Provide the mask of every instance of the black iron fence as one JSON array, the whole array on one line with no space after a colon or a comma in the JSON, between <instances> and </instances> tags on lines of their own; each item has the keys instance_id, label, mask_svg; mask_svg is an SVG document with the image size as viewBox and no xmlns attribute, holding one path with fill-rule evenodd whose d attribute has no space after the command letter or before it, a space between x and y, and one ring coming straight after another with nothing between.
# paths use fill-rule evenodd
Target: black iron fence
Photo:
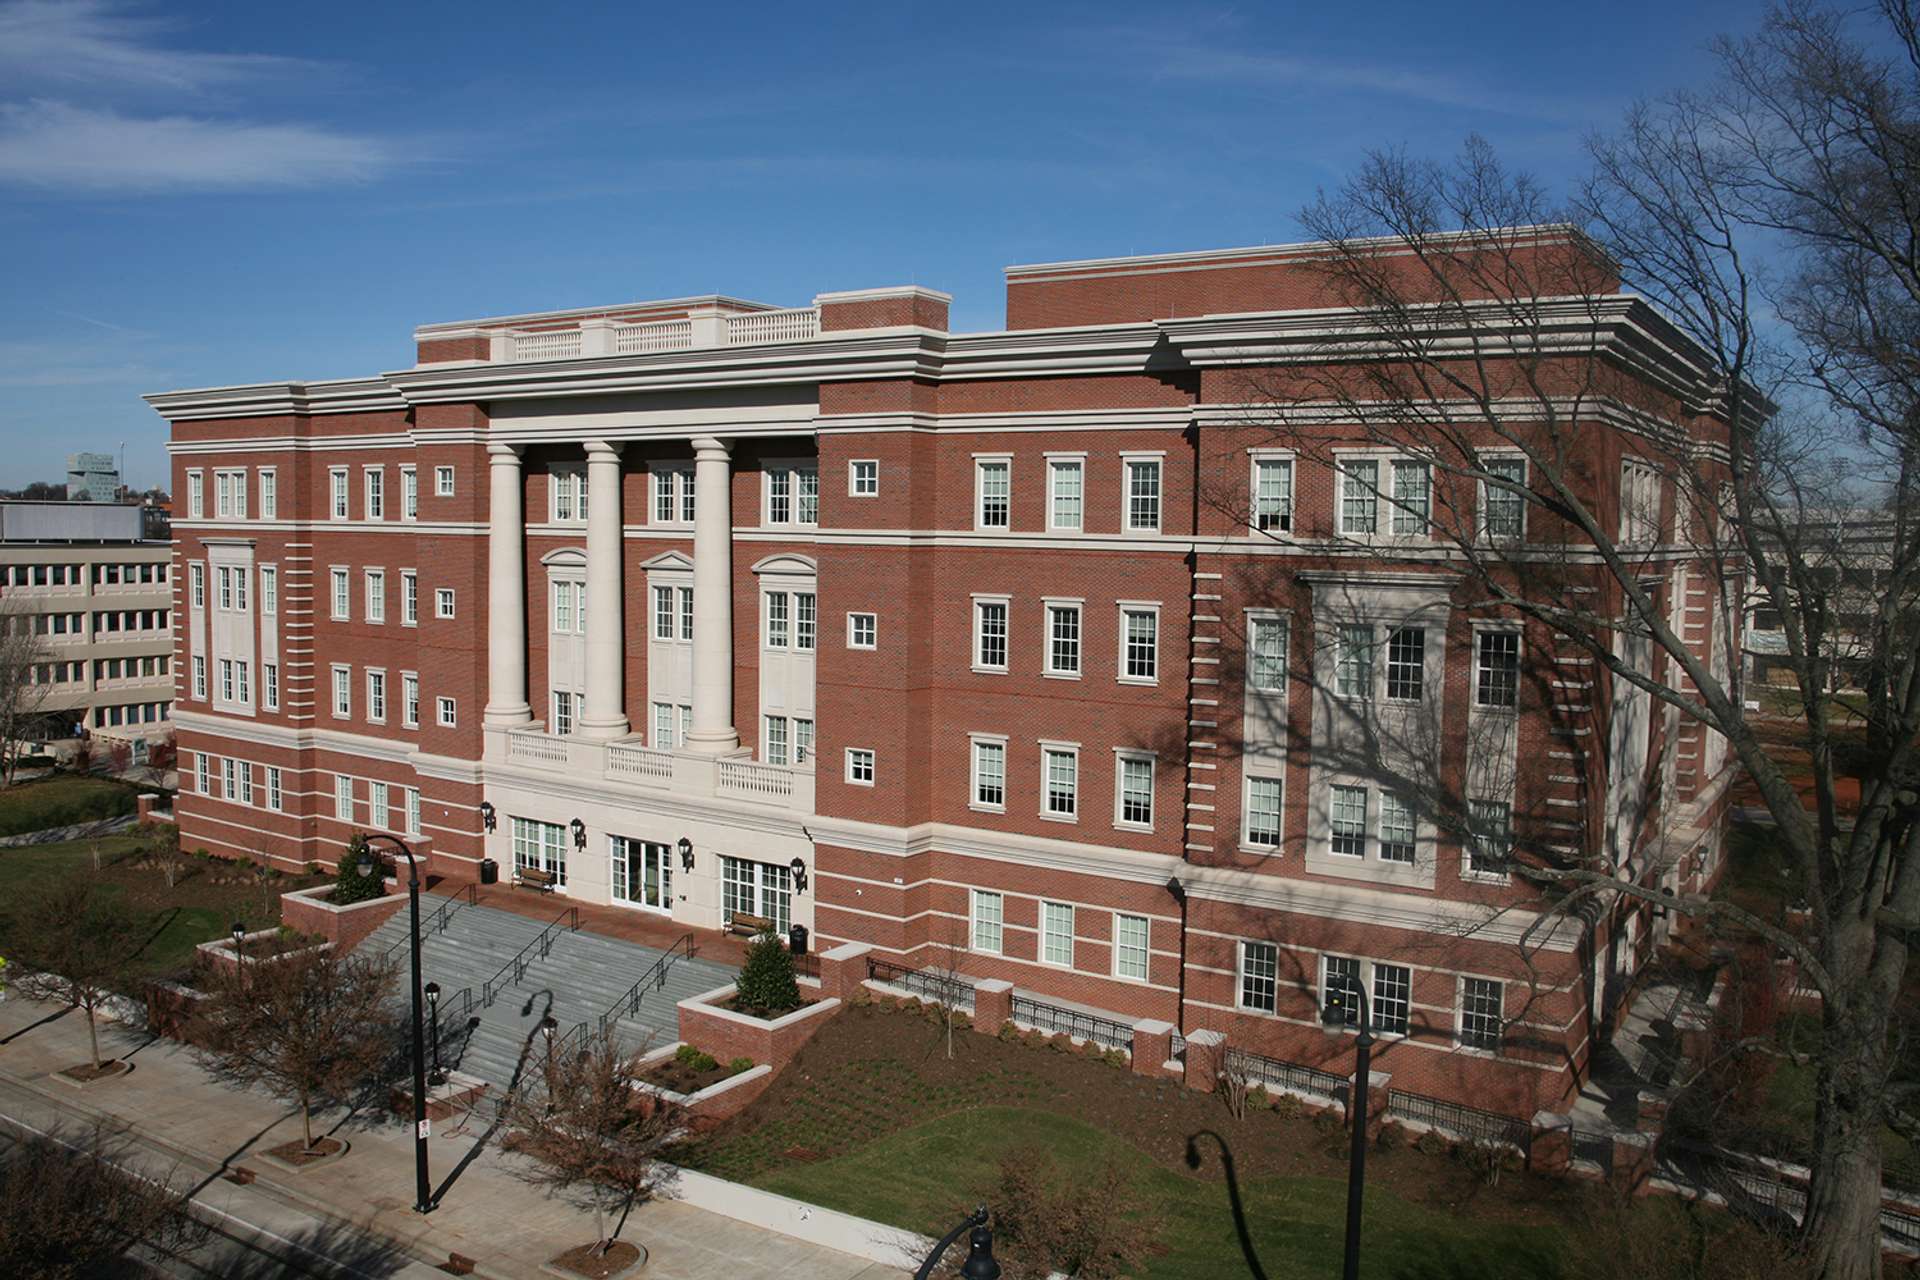
<instances>
[{"instance_id":1,"label":"black iron fence","mask_svg":"<svg viewBox=\"0 0 1920 1280\"><path fill-rule=\"evenodd\" d=\"M1348 1085L1346 1077L1302 1064L1288 1062L1241 1050L1229 1049L1226 1055L1227 1069L1242 1072L1250 1082L1268 1089L1337 1101L1345 1098Z\"/></svg>"},{"instance_id":2,"label":"black iron fence","mask_svg":"<svg viewBox=\"0 0 1920 1280\"><path fill-rule=\"evenodd\" d=\"M1614 1141L1612 1133L1571 1128L1570 1133L1572 1159L1594 1164L1605 1174L1611 1174Z\"/></svg>"},{"instance_id":3,"label":"black iron fence","mask_svg":"<svg viewBox=\"0 0 1920 1280\"><path fill-rule=\"evenodd\" d=\"M1390 1118L1421 1125L1474 1142L1506 1144L1525 1154L1530 1150L1531 1124L1527 1121L1457 1103L1394 1089L1389 1091L1387 1113Z\"/></svg>"},{"instance_id":4,"label":"black iron fence","mask_svg":"<svg viewBox=\"0 0 1920 1280\"><path fill-rule=\"evenodd\" d=\"M907 990L920 997L944 1006L948 1005L969 1010L974 1007L974 994L972 984L960 976L916 969L869 957L868 972L870 979Z\"/></svg>"},{"instance_id":5,"label":"black iron fence","mask_svg":"<svg viewBox=\"0 0 1920 1280\"><path fill-rule=\"evenodd\" d=\"M1014 995L1011 1000L1011 1016L1014 1021L1051 1033L1064 1033L1076 1039L1093 1041L1108 1047L1131 1051L1133 1039L1132 1025L1080 1010Z\"/></svg>"}]
</instances>

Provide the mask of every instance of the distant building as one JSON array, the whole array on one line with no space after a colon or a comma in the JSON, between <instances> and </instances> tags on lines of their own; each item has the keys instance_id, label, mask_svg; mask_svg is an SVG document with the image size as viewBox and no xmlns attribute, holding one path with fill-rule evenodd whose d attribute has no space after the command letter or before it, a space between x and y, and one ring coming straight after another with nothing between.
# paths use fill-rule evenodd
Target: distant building
<instances>
[{"instance_id":1,"label":"distant building","mask_svg":"<svg viewBox=\"0 0 1920 1280\"><path fill-rule=\"evenodd\" d=\"M113 455L101 453L76 453L68 456L67 469L67 497L69 501L107 503L117 501L120 484L120 475Z\"/></svg>"},{"instance_id":2,"label":"distant building","mask_svg":"<svg viewBox=\"0 0 1920 1280\"><path fill-rule=\"evenodd\" d=\"M36 669L37 682L50 686L39 703L39 737L55 741L84 735L130 742L138 761L152 743L172 739L171 545L145 538L145 509L116 503L0 502L0 625L38 636L46 653Z\"/></svg>"}]
</instances>

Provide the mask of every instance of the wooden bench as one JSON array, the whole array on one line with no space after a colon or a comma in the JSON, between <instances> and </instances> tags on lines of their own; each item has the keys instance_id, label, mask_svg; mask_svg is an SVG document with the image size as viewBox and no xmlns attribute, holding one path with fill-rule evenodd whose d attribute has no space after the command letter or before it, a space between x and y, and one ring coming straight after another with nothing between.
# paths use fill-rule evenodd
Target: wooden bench
<instances>
[{"instance_id":1,"label":"wooden bench","mask_svg":"<svg viewBox=\"0 0 1920 1280\"><path fill-rule=\"evenodd\" d=\"M730 918L727 930L734 935L746 937L756 937L762 934L774 932L774 922L771 918L734 911Z\"/></svg>"},{"instance_id":2,"label":"wooden bench","mask_svg":"<svg viewBox=\"0 0 1920 1280\"><path fill-rule=\"evenodd\" d=\"M530 887L544 893L551 892L556 888L557 879L554 873L538 868L515 867L511 882L517 887Z\"/></svg>"}]
</instances>

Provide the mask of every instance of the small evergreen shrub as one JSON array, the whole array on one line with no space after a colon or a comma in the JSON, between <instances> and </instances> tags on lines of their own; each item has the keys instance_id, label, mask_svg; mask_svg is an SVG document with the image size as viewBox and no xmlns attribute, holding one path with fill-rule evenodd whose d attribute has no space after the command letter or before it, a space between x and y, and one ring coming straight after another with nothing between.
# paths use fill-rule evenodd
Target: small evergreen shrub
<instances>
[{"instance_id":1,"label":"small evergreen shrub","mask_svg":"<svg viewBox=\"0 0 1920 1280\"><path fill-rule=\"evenodd\" d=\"M359 859L370 851L364 834L356 834L348 843L338 863L335 886L330 899L334 905L347 905L384 896L385 890L380 862L374 858L370 874L362 876L358 868Z\"/></svg>"},{"instance_id":2,"label":"small evergreen shrub","mask_svg":"<svg viewBox=\"0 0 1920 1280\"><path fill-rule=\"evenodd\" d=\"M714 1070L718 1065L717 1060L712 1055L689 1044L683 1044L675 1051L675 1061L692 1072L697 1073Z\"/></svg>"},{"instance_id":3,"label":"small evergreen shrub","mask_svg":"<svg viewBox=\"0 0 1920 1280\"><path fill-rule=\"evenodd\" d=\"M768 934L755 939L749 946L741 974L736 981L736 1006L743 1011L770 1018L798 1008L802 1003L791 955L776 936Z\"/></svg>"},{"instance_id":4,"label":"small evergreen shrub","mask_svg":"<svg viewBox=\"0 0 1920 1280\"><path fill-rule=\"evenodd\" d=\"M736 1075L751 1069L755 1065L751 1057L740 1056L731 1059L727 1065L730 1073Z\"/></svg>"}]
</instances>

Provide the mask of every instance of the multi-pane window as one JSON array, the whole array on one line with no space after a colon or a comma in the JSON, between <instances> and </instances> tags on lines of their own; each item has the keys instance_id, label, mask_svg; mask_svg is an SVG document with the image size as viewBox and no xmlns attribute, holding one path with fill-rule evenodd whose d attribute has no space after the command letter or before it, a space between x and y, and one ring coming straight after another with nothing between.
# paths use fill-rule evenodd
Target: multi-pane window
<instances>
[{"instance_id":1,"label":"multi-pane window","mask_svg":"<svg viewBox=\"0 0 1920 1280\"><path fill-rule=\"evenodd\" d=\"M1374 635L1372 626L1363 625L1342 625L1336 630L1335 679L1337 693L1343 698L1366 698L1372 696Z\"/></svg>"},{"instance_id":2,"label":"multi-pane window","mask_svg":"<svg viewBox=\"0 0 1920 1280\"><path fill-rule=\"evenodd\" d=\"M436 617L440 619L451 619L455 617L455 588L437 588L435 592Z\"/></svg>"},{"instance_id":3,"label":"multi-pane window","mask_svg":"<svg viewBox=\"0 0 1920 1280\"><path fill-rule=\"evenodd\" d=\"M695 509L695 473L689 468L659 468L653 472L653 493L654 499L653 522L657 524L692 523Z\"/></svg>"},{"instance_id":4,"label":"multi-pane window","mask_svg":"<svg viewBox=\"0 0 1920 1280\"><path fill-rule=\"evenodd\" d=\"M232 659L220 659L218 665L220 681L220 696L222 700L230 702L234 700L234 665Z\"/></svg>"},{"instance_id":5,"label":"multi-pane window","mask_svg":"<svg viewBox=\"0 0 1920 1280\"><path fill-rule=\"evenodd\" d=\"M1059 675L1079 675L1081 667L1081 607L1076 604L1049 604L1047 608L1048 628L1047 673Z\"/></svg>"},{"instance_id":6,"label":"multi-pane window","mask_svg":"<svg viewBox=\"0 0 1920 1280\"><path fill-rule=\"evenodd\" d=\"M402 676L403 702L403 725L408 728L419 728L419 714L420 692L418 675L407 673Z\"/></svg>"},{"instance_id":7,"label":"multi-pane window","mask_svg":"<svg viewBox=\"0 0 1920 1280\"><path fill-rule=\"evenodd\" d=\"M873 649L877 647L877 615L870 613L849 613L848 647L855 649Z\"/></svg>"},{"instance_id":8,"label":"multi-pane window","mask_svg":"<svg viewBox=\"0 0 1920 1280\"><path fill-rule=\"evenodd\" d=\"M786 765L789 761L789 734L787 717L778 715L765 715L764 761L769 764Z\"/></svg>"},{"instance_id":9,"label":"multi-pane window","mask_svg":"<svg viewBox=\"0 0 1920 1280\"><path fill-rule=\"evenodd\" d=\"M970 945L973 950L996 954L1003 951L1003 896L997 892L975 889L971 891L970 928Z\"/></svg>"},{"instance_id":10,"label":"multi-pane window","mask_svg":"<svg viewBox=\"0 0 1920 1280\"><path fill-rule=\"evenodd\" d=\"M567 690L556 690L552 692L553 710L553 733L565 736L574 733L578 699L575 692Z\"/></svg>"},{"instance_id":11,"label":"multi-pane window","mask_svg":"<svg viewBox=\"0 0 1920 1280\"><path fill-rule=\"evenodd\" d=\"M814 747L814 723L811 719L797 717L792 720L794 741L794 762L803 766L812 756Z\"/></svg>"},{"instance_id":12,"label":"multi-pane window","mask_svg":"<svg viewBox=\"0 0 1920 1280\"><path fill-rule=\"evenodd\" d=\"M1399 459L1391 463L1394 505L1391 530L1397 535L1422 536L1427 533L1430 518L1431 488L1431 473L1427 462Z\"/></svg>"},{"instance_id":13,"label":"multi-pane window","mask_svg":"<svg viewBox=\"0 0 1920 1280\"><path fill-rule=\"evenodd\" d=\"M1255 463L1252 523L1256 529L1266 531L1290 531L1293 500L1293 466L1290 459L1259 458Z\"/></svg>"},{"instance_id":14,"label":"multi-pane window","mask_svg":"<svg viewBox=\"0 0 1920 1280\"><path fill-rule=\"evenodd\" d=\"M1140 981L1147 980L1149 973L1149 941L1150 931L1148 917L1118 913L1115 918L1114 943L1114 972L1116 977Z\"/></svg>"},{"instance_id":15,"label":"multi-pane window","mask_svg":"<svg viewBox=\"0 0 1920 1280\"><path fill-rule=\"evenodd\" d=\"M652 703L653 723L652 745L658 749L673 749L677 744L675 729L676 725L676 709L674 704L665 702Z\"/></svg>"},{"instance_id":16,"label":"multi-pane window","mask_svg":"<svg viewBox=\"0 0 1920 1280\"><path fill-rule=\"evenodd\" d=\"M1053 816L1070 818L1077 815L1077 755L1073 750L1045 749L1043 753L1044 760L1043 813Z\"/></svg>"},{"instance_id":17,"label":"multi-pane window","mask_svg":"<svg viewBox=\"0 0 1920 1280\"><path fill-rule=\"evenodd\" d=\"M816 468L776 467L766 471L767 523L812 525L818 522L818 473Z\"/></svg>"},{"instance_id":18,"label":"multi-pane window","mask_svg":"<svg viewBox=\"0 0 1920 1280\"><path fill-rule=\"evenodd\" d=\"M563 886L567 883L566 846L566 830L561 824L541 822L515 816L512 821L514 864L516 868L545 870L553 874L558 885Z\"/></svg>"},{"instance_id":19,"label":"multi-pane window","mask_svg":"<svg viewBox=\"0 0 1920 1280\"><path fill-rule=\"evenodd\" d=\"M400 470L400 476L402 487L402 509L401 518L406 521L417 521L419 496L418 474L416 468L404 465Z\"/></svg>"},{"instance_id":20,"label":"multi-pane window","mask_svg":"<svg viewBox=\"0 0 1920 1280\"><path fill-rule=\"evenodd\" d=\"M1281 842L1282 782L1279 778L1252 777L1247 780L1247 795L1246 838L1248 844L1268 848L1278 847Z\"/></svg>"},{"instance_id":21,"label":"multi-pane window","mask_svg":"<svg viewBox=\"0 0 1920 1280\"><path fill-rule=\"evenodd\" d=\"M1378 1032L1403 1035L1408 1032L1411 1003L1411 970L1405 966L1376 962L1372 966L1372 1004L1370 1010L1373 1028Z\"/></svg>"},{"instance_id":22,"label":"multi-pane window","mask_svg":"<svg viewBox=\"0 0 1920 1280\"><path fill-rule=\"evenodd\" d=\"M352 821L354 815L353 782L351 777L344 775L336 775L334 781L334 805L335 817L342 821Z\"/></svg>"},{"instance_id":23,"label":"multi-pane window","mask_svg":"<svg viewBox=\"0 0 1920 1280\"><path fill-rule=\"evenodd\" d=\"M228 566L215 566L218 608L223 611L233 610L232 569Z\"/></svg>"},{"instance_id":24,"label":"multi-pane window","mask_svg":"<svg viewBox=\"0 0 1920 1280\"><path fill-rule=\"evenodd\" d=\"M349 518L349 471L344 466L329 469L329 508L331 520L345 520Z\"/></svg>"},{"instance_id":25,"label":"multi-pane window","mask_svg":"<svg viewBox=\"0 0 1920 1280\"><path fill-rule=\"evenodd\" d=\"M1152 756L1140 754L1121 754L1117 760L1117 819L1120 825L1150 827L1153 821L1153 783L1154 761Z\"/></svg>"},{"instance_id":26,"label":"multi-pane window","mask_svg":"<svg viewBox=\"0 0 1920 1280\"><path fill-rule=\"evenodd\" d=\"M378 828L390 828L390 810L389 785L383 782L370 781L368 785L369 801L368 825Z\"/></svg>"},{"instance_id":27,"label":"multi-pane window","mask_svg":"<svg viewBox=\"0 0 1920 1280\"><path fill-rule=\"evenodd\" d=\"M1071 904L1047 901L1041 903L1042 934L1041 959L1045 963L1067 967L1073 966L1074 936L1074 908Z\"/></svg>"},{"instance_id":28,"label":"multi-pane window","mask_svg":"<svg viewBox=\"0 0 1920 1280\"><path fill-rule=\"evenodd\" d=\"M408 835L417 836L422 834L421 795L417 788L405 787L402 791L404 801L405 823L405 830Z\"/></svg>"},{"instance_id":29,"label":"multi-pane window","mask_svg":"<svg viewBox=\"0 0 1920 1280\"><path fill-rule=\"evenodd\" d=\"M264 663L262 667L262 684L263 706L268 710L277 710L280 702L279 690L278 667L277 663Z\"/></svg>"},{"instance_id":30,"label":"multi-pane window","mask_svg":"<svg viewBox=\"0 0 1920 1280\"><path fill-rule=\"evenodd\" d=\"M571 523L584 522L587 518L588 482L584 464L552 466L550 473L550 514L554 523Z\"/></svg>"},{"instance_id":31,"label":"multi-pane window","mask_svg":"<svg viewBox=\"0 0 1920 1280\"><path fill-rule=\"evenodd\" d=\"M277 615L277 567L270 565L259 566L259 586L260 608L263 615Z\"/></svg>"},{"instance_id":32,"label":"multi-pane window","mask_svg":"<svg viewBox=\"0 0 1920 1280\"><path fill-rule=\"evenodd\" d=\"M404 625L417 625L419 618L419 596L417 575L414 571L402 570L400 577L402 592L402 621Z\"/></svg>"},{"instance_id":33,"label":"multi-pane window","mask_svg":"<svg viewBox=\"0 0 1920 1280\"><path fill-rule=\"evenodd\" d=\"M816 596L809 592L798 592L794 594L795 614L795 649L802 651L812 651L816 648L817 632Z\"/></svg>"},{"instance_id":34,"label":"multi-pane window","mask_svg":"<svg viewBox=\"0 0 1920 1280\"><path fill-rule=\"evenodd\" d=\"M557 579L552 585L553 597L553 631L558 634L585 634L585 583Z\"/></svg>"},{"instance_id":35,"label":"multi-pane window","mask_svg":"<svg viewBox=\"0 0 1920 1280\"><path fill-rule=\"evenodd\" d=\"M204 608L206 603L205 566L199 563L193 563L189 567L190 600L193 608Z\"/></svg>"},{"instance_id":36,"label":"multi-pane window","mask_svg":"<svg viewBox=\"0 0 1920 1280\"><path fill-rule=\"evenodd\" d=\"M1135 532L1156 531L1160 528L1161 489L1161 462L1157 459L1128 459L1125 464L1127 489L1126 530Z\"/></svg>"},{"instance_id":37,"label":"multi-pane window","mask_svg":"<svg viewBox=\"0 0 1920 1280\"><path fill-rule=\"evenodd\" d=\"M365 501L364 518L371 520L384 520L384 467L368 467L364 473L365 486L364 491Z\"/></svg>"},{"instance_id":38,"label":"multi-pane window","mask_svg":"<svg viewBox=\"0 0 1920 1280\"><path fill-rule=\"evenodd\" d=\"M1084 462L1077 459L1052 459L1049 463L1049 528L1058 531L1080 531L1083 527L1084 483Z\"/></svg>"},{"instance_id":39,"label":"multi-pane window","mask_svg":"<svg viewBox=\"0 0 1920 1280\"><path fill-rule=\"evenodd\" d=\"M1482 483L1482 508L1485 534L1490 538L1520 538L1524 532L1526 498L1523 492L1526 482L1526 459L1518 457L1483 458L1483 466L1491 479Z\"/></svg>"},{"instance_id":40,"label":"multi-pane window","mask_svg":"<svg viewBox=\"0 0 1920 1280\"><path fill-rule=\"evenodd\" d=\"M784 934L791 926L792 875L789 867L723 856L721 860L723 921L730 921L735 914L758 915L771 921L773 933Z\"/></svg>"},{"instance_id":41,"label":"multi-pane window","mask_svg":"<svg viewBox=\"0 0 1920 1280\"><path fill-rule=\"evenodd\" d=\"M1461 980L1458 1038L1461 1045L1474 1049L1495 1050L1500 1047L1503 1031L1503 983L1495 980L1463 976Z\"/></svg>"},{"instance_id":42,"label":"multi-pane window","mask_svg":"<svg viewBox=\"0 0 1920 1280\"><path fill-rule=\"evenodd\" d=\"M976 503L977 527L984 529L1010 529L1010 460L997 460L979 460L976 465Z\"/></svg>"},{"instance_id":43,"label":"multi-pane window","mask_svg":"<svg viewBox=\"0 0 1920 1280\"><path fill-rule=\"evenodd\" d=\"M875 778L875 754L872 749L850 748L846 752L846 779L850 784L873 786Z\"/></svg>"},{"instance_id":44,"label":"multi-pane window","mask_svg":"<svg viewBox=\"0 0 1920 1280\"><path fill-rule=\"evenodd\" d=\"M260 515L263 520L277 520L277 471L271 468L263 468L259 474L260 500Z\"/></svg>"},{"instance_id":45,"label":"multi-pane window","mask_svg":"<svg viewBox=\"0 0 1920 1280\"><path fill-rule=\"evenodd\" d=\"M368 671L367 675L368 695L368 716L371 721L382 722L386 719L386 674L381 671Z\"/></svg>"},{"instance_id":46,"label":"multi-pane window","mask_svg":"<svg viewBox=\"0 0 1920 1280\"><path fill-rule=\"evenodd\" d=\"M187 473L187 509L189 518L199 519L204 517L204 478L202 472L195 470Z\"/></svg>"},{"instance_id":47,"label":"multi-pane window","mask_svg":"<svg viewBox=\"0 0 1920 1280\"><path fill-rule=\"evenodd\" d=\"M451 697L439 697L437 701L437 717L438 723L441 727L452 728L457 726L456 711L456 700Z\"/></svg>"},{"instance_id":48,"label":"multi-pane window","mask_svg":"<svg viewBox=\"0 0 1920 1280\"><path fill-rule=\"evenodd\" d=\"M222 762L222 797L230 801L239 799L238 774L239 762L232 758L224 758Z\"/></svg>"},{"instance_id":49,"label":"multi-pane window","mask_svg":"<svg viewBox=\"0 0 1920 1280\"><path fill-rule=\"evenodd\" d=\"M1657 541L1660 529L1661 483L1659 470L1651 464L1639 458L1625 458L1622 463L1620 494L1620 543L1631 545L1642 545Z\"/></svg>"},{"instance_id":50,"label":"multi-pane window","mask_svg":"<svg viewBox=\"0 0 1920 1280\"><path fill-rule=\"evenodd\" d=\"M196 699L205 700L207 696L207 671L206 658L202 655L193 655L192 660L192 677L193 695Z\"/></svg>"},{"instance_id":51,"label":"multi-pane window","mask_svg":"<svg viewBox=\"0 0 1920 1280\"><path fill-rule=\"evenodd\" d=\"M1342 1008L1344 1025L1357 1026L1359 1021L1359 997L1363 989L1361 982L1362 965L1357 958L1327 955L1323 957L1322 982L1322 1006L1326 1005L1330 996L1337 994L1343 995Z\"/></svg>"},{"instance_id":52,"label":"multi-pane window","mask_svg":"<svg viewBox=\"0 0 1920 1280\"><path fill-rule=\"evenodd\" d=\"M1385 862L1412 864L1415 860L1416 823L1412 807L1404 798L1391 792L1383 791L1380 796L1379 843L1379 858Z\"/></svg>"},{"instance_id":53,"label":"multi-pane window","mask_svg":"<svg viewBox=\"0 0 1920 1280\"><path fill-rule=\"evenodd\" d=\"M675 638L675 587L664 585L655 585L653 589L654 603L653 633L655 639L671 641Z\"/></svg>"},{"instance_id":54,"label":"multi-pane window","mask_svg":"<svg viewBox=\"0 0 1920 1280\"><path fill-rule=\"evenodd\" d=\"M1251 618L1249 622L1247 677L1249 687L1262 690L1277 691L1285 688L1287 675L1288 637L1286 620L1278 618Z\"/></svg>"},{"instance_id":55,"label":"multi-pane window","mask_svg":"<svg viewBox=\"0 0 1920 1280\"><path fill-rule=\"evenodd\" d=\"M878 469L879 465L877 460L854 460L850 462L849 479L849 495L855 497L875 496L878 492Z\"/></svg>"},{"instance_id":56,"label":"multi-pane window","mask_svg":"<svg viewBox=\"0 0 1920 1280\"><path fill-rule=\"evenodd\" d=\"M450 498L455 496L455 469L451 466L436 466L435 471L435 488L436 496Z\"/></svg>"},{"instance_id":57,"label":"multi-pane window","mask_svg":"<svg viewBox=\"0 0 1920 1280\"><path fill-rule=\"evenodd\" d=\"M283 781L282 769L275 766L265 766L266 806L270 811L282 811L284 802Z\"/></svg>"},{"instance_id":58,"label":"multi-pane window","mask_svg":"<svg viewBox=\"0 0 1920 1280\"><path fill-rule=\"evenodd\" d=\"M1152 682L1157 680L1157 610L1140 608L1122 608L1122 640L1123 646L1121 678L1128 681Z\"/></svg>"},{"instance_id":59,"label":"multi-pane window","mask_svg":"<svg viewBox=\"0 0 1920 1280\"><path fill-rule=\"evenodd\" d=\"M1387 645L1386 676L1386 698L1396 701L1417 701L1421 699L1424 686L1425 634L1424 627L1399 627L1390 632Z\"/></svg>"},{"instance_id":60,"label":"multi-pane window","mask_svg":"<svg viewBox=\"0 0 1920 1280\"><path fill-rule=\"evenodd\" d=\"M334 568L330 571L331 593L331 617L336 620L347 620L350 616L350 586L349 571L344 568Z\"/></svg>"},{"instance_id":61,"label":"multi-pane window","mask_svg":"<svg viewBox=\"0 0 1920 1280\"><path fill-rule=\"evenodd\" d=\"M680 626L680 641L692 641L694 634L693 608L694 594L691 586L682 586L677 589Z\"/></svg>"},{"instance_id":62,"label":"multi-pane window","mask_svg":"<svg viewBox=\"0 0 1920 1280\"><path fill-rule=\"evenodd\" d=\"M1497 801L1474 800L1469 803L1469 829L1466 847L1468 871L1473 874L1503 876L1508 873L1512 847L1511 806Z\"/></svg>"},{"instance_id":63,"label":"multi-pane window","mask_svg":"<svg viewBox=\"0 0 1920 1280\"><path fill-rule=\"evenodd\" d=\"M1240 977L1239 1007L1259 1012L1273 1013L1277 1011L1278 967L1277 947L1269 942L1243 941L1239 944Z\"/></svg>"},{"instance_id":64,"label":"multi-pane window","mask_svg":"<svg viewBox=\"0 0 1920 1280\"><path fill-rule=\"evenodd\" d=\"M1008 604L1004 601L977 600L974 607L975 617L975 643L974 666L983 669L1003 671L1008 667Z\"/></svg>"},{"instance_id":65,"label":"multi-pane window","mask_svg":"<svg viewBox=\"0 0 1920 1280\"><path fill-rule=\"evenodd\" d=\"M1510 708L1517 706L1519 662L1519 633L1510 631L1481 631L1476 637L1476 667L1475 692L1476 704L1483 707Z\"/></svg>"},{"instance_id":66,"label":"multi-pane window","mask_svg":"<svg viewBox=\"0 0 1920 1280\"><path fill-rule=\"evenodd\" d=\"M371 623L383 623L385 618L385 570L375 569L365 570L366 611L366 620Z\"/></svg>"},{"instance_id":67,"label":"multi-pane window","mask_svg":"<svg viewBox=\"0 0 1920 1280\"><path fill-rule=\"evenodd\" d=\"M973 739L972 748L973 802L977 806L995 809L1003 808L1005 801L1005 781L1006 747L1004 742L991 740Z\"/></svg>"},{"instance_id":68,"label":"multi-pane window","mask_svg":"<svg viewBox=\"0 0 1920 1280\"><path fill-rule=\"evenodd\" d=\"M331 669L333 702L333 715L337 718L351 718L351 672L349 666L337 665Z\"/></svg>"},{"instance_id":69,"label":"multi-pane window","mask_svg":"<svg viewBox=\"0 0 1920 1280\"><path fill-rule=\"evenodd\" d=\"M243 705L250 704L251 700L250 675L250 663L246 660L237 660L236 665L237 687L236 700Z\"/></svg>"},{"instance_id":70,"label":"multi-pane window","mask_svg":"<svg viewBox=\"0 0 1920 1280\"><path fill-rule=\"evenodd\" d=\"M1367 840L1367 793L1366 788L1335 784L1330 787L1329 807L1330 825L1330 852L1336 855L1352 857L1364 857Z\"/></svg>"},{"instance_id":71,"label":"multi-pane window","mask_svg":"<svg viewBox=\"0 0 1920 1280\"><path fill-rule=\"evenodd\" d=\"M788 595L783 592L770 592L766 597L766 646L774 648L788 648L789 642Z\"/></svg>"},{"instance_id":72,"label":"multi-pane window","mask_svg":"<svg viewBox=\"0 0 1920 1280\"><path fill-rule=\"evenodd\" d=\"M1340 532L1351 535L1377 532L1377 514L1379 482L1379 462L1374 459L1346 459L1339 464L1340 482Z\"/></svg>"},{"instance_id":73,"label":"multi-pane window","mask_svg":"<svg viewBox=\"0 0 1920 1280\"><path fill-rule=\"evenodd\" d=\"M197 789L200 794L211 794L211 758L206 752L197 753L196 762Z\"/></svg>"}]
</instances>

